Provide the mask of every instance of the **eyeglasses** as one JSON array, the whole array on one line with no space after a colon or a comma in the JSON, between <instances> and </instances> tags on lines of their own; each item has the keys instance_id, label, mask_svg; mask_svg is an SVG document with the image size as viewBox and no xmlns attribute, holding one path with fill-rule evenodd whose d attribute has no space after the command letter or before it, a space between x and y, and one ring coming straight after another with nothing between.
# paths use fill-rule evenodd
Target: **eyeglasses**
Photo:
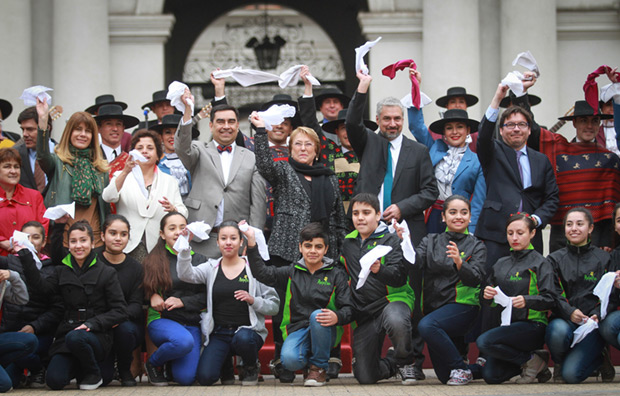
<instances>
[{"instance_id":1,"label":"eyeglasses","mask_svg":"<svg viewBox=\"0 0 620 396\"><path fill-rule=\"evenodd\" d=\"M519 122L517 123L511 122L501 125L503 127L510 130L516 129L517 127L520 129L524 129L528 127L529 125L529 123L525 122Z\"/></svg>"}]
</instances>

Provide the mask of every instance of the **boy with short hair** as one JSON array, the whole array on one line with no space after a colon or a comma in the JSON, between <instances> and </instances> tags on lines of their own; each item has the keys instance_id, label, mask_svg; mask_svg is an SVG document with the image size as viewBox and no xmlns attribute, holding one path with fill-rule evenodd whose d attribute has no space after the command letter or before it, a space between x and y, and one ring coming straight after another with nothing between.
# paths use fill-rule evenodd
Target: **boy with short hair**
<instances>
[{"instance_id":1,"label":"boy with short hair","mask_svg":"<svg viewBox=\"0 0 620 396\"><path fill-rule=\"evenodd\" d=\"M398 235L389 233L387 225L380 221L381 213L377 196L369 193L359 193L351 200L352 218L355 230L346 236L342 250L341 260L350 276L353 302L357 313L352 345L355 364L353 368L354 375L361 384L369 384L394 376L398 370L405 386L416 382L412 363L414 358L411 336L411 323L414 300L414 294L407 282L407 272ZM391 246L392 250L372 264L364 285L356 289L361 269L360 258L379 245ZM381 358L382 343L387 333L394 347L385 358Z\"/></svg>"},{"instance_id":2,"label":"boy with short hair","mask_svg":"<svg viewBox=\"0 0 620 396\"><path fill-rule=\"evenodd\" d=\"M281 325L284 341L281 353L282 364L287 369L293 371L303 369L309 364L308 374L304 382L304 386L322 386L326 383L329 354L336 338L336 325L344 325L350 322L353 316L353 308L347 274L332 260L325 256L328 249L328 238L320 223L310 223L301 230L299 249L302 255L300 260L285 267L266 266L259 254L252 228L244 232L248 240L247 256L252 272L256 279L267 285L286 290L283 320Z\"/></svg>"}]
</instances>

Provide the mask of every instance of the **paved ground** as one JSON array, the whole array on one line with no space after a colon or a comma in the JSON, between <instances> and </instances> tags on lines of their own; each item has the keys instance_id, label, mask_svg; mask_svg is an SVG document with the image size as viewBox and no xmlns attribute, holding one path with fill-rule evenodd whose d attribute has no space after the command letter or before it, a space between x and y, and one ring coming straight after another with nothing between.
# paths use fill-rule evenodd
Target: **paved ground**
<instances>
[{"instance_id":1,"label":"paved ground","mask_svg":"<svg viewBox=\"0 0 620 396\"><path fill-rule=\"evenodd\" d=\"M589 396L610 395L620 395L620 373L614 382L604 384L594 378L588 379L585 383L577 385L556 385L551 382L543 384L517 385L513 383L506 383L502 385L487 385L481 379L466 386L454 387L440 384L432 370L424 370L428 379L412 386L402 386L398 380L384 381L376 385L360 386L350 373L319 388L304 388L299 374L293 385L281 384L271 376L266 376L265 381L254 387L243 387L239 385L203 387L199 386L185 387L176 386L156 387L144 382L133 388L122 388L115 381L107 387L90 392L77 390L74 384L61 392L44 389L21 389L10 392L15 395L67 396L71 395L108 396L164 396L168 395L199 396L211 395L240 396L311 396L319 395L342 396L356 396L371 395L388 396L411 395L422 396L479 395L496 396L567 395Z\"/></svg>"}]
</instances>

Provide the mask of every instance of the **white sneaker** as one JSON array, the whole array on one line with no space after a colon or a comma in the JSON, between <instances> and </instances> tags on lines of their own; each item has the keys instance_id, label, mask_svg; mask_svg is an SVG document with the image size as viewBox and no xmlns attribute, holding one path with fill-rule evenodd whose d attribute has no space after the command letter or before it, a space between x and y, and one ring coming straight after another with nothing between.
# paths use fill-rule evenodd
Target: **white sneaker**
<instances>
[{"instance_id":1,"label":"white sneaker","mask_svg":"<svg viewBox=\"0 0 620 396\"><path fill-rule=\"evenodd\" d=\"M464 385L468 384L473 378L471 371L468 369L453 369L450 375L450 379L448 380L447 385L451 385L455 386Z\"/></svg>"}]
</instances>

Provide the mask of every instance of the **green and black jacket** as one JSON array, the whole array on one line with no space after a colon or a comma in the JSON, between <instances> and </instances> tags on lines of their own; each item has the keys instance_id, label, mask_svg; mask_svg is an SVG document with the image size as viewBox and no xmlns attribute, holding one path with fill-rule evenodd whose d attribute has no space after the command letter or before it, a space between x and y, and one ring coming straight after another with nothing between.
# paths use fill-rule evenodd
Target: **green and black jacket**
<instances>
[{"instance_id":1,"label":"green and black jacket","mask_svg":"<svg viewBox=\"0 0 620 396\"><path fill-rule=\"evenodd\" d=\"M380 315L387 304L393 301L404 301L412 311L415 298L413 291L407 281L407 265L404 261L399 237L394 234L389 233L388 228L382 223L374 233L363 241L357 230L347 235L344 242L340 260L344 266L351 280L350 284L353 301L356 309L356 322L361 323ZM370 273L365 283L360 289L356 289L361 267L359 260L367 253L378 245L392 246L392 250L385 256L380 259L382 265L378 273Z\"/></svg>"},{"instance_id":2,"label":"green and black jacket","mask_svg":"<svg viewBox=\"0 0 620 396\"><path fill-rule=\"evenodd\" d=\"M459 233L448 231L440 234L429 234L422 240L416 250L416 265L420 265L424 271L422 305L423 314L427 314L449 303L456 303L479 306L480 285L485 277L484 265L486 261L486 248L482 241L467 233ZM446 255L447 247L451 240L457 244L463 263L459 271L453 260Z\"/></svg>"},{"instance_id":3,"label":"green and black jacket","mask_svg":"<svg viewBox=\"0 0 620 396\"><path fill-rule=\"evenodd\" d=\"M560 295L556 308L553 313L568 321L574 309L580 309L583 314L588 316L597 315L600 319L600 300L593 292L594 288L610 267L611 263L611 258L610 254L589 243L580 247L569 244L565 247L550 254L546 259L551 263L555 273L556 289L556 294ZM616 309L611 303L607 310Z\"/></svg>"},{"instance_id":4,"label":"green and black jacket","mask_svg":"<svg viewBox=\"0 0 620 396\"><path fill-rule=\"evenodd\" d=\"M323 266L313 273L308 270L303 259L284 267L267 266L259 255L258 248L254 246L247 249L247 255L252 273L258 281L272 287L286 290L285 301L281 328L284 339L293 332L308 327L310 315L317 309L326 308L335 312L338 318L338 325L342 326L351 322L353 317L353 306L348 281L348 277L344 270L327 257L323 259Z\"/></svg>"},{"instance_id":5,"label":"green and black jacket","mask_svg":"<svg viewBox=\"0 0 620 396\"><path fill-rule=\"evenodd\" d=\"M523 295L526 303L526 308L513 308L511 322L526 321L536 321L546 325L548 321L548 311L554 308L558 297L555 292L553 266L530 245L531 249L519 251L511 251L510 256L501 258L494 264L487 283L493 287L499 286L505 295L513 297ZM495 308L498 314L504 308L499 306ZM494 300L483 300L490 303Z\"/></svg>"}]
</instances>

